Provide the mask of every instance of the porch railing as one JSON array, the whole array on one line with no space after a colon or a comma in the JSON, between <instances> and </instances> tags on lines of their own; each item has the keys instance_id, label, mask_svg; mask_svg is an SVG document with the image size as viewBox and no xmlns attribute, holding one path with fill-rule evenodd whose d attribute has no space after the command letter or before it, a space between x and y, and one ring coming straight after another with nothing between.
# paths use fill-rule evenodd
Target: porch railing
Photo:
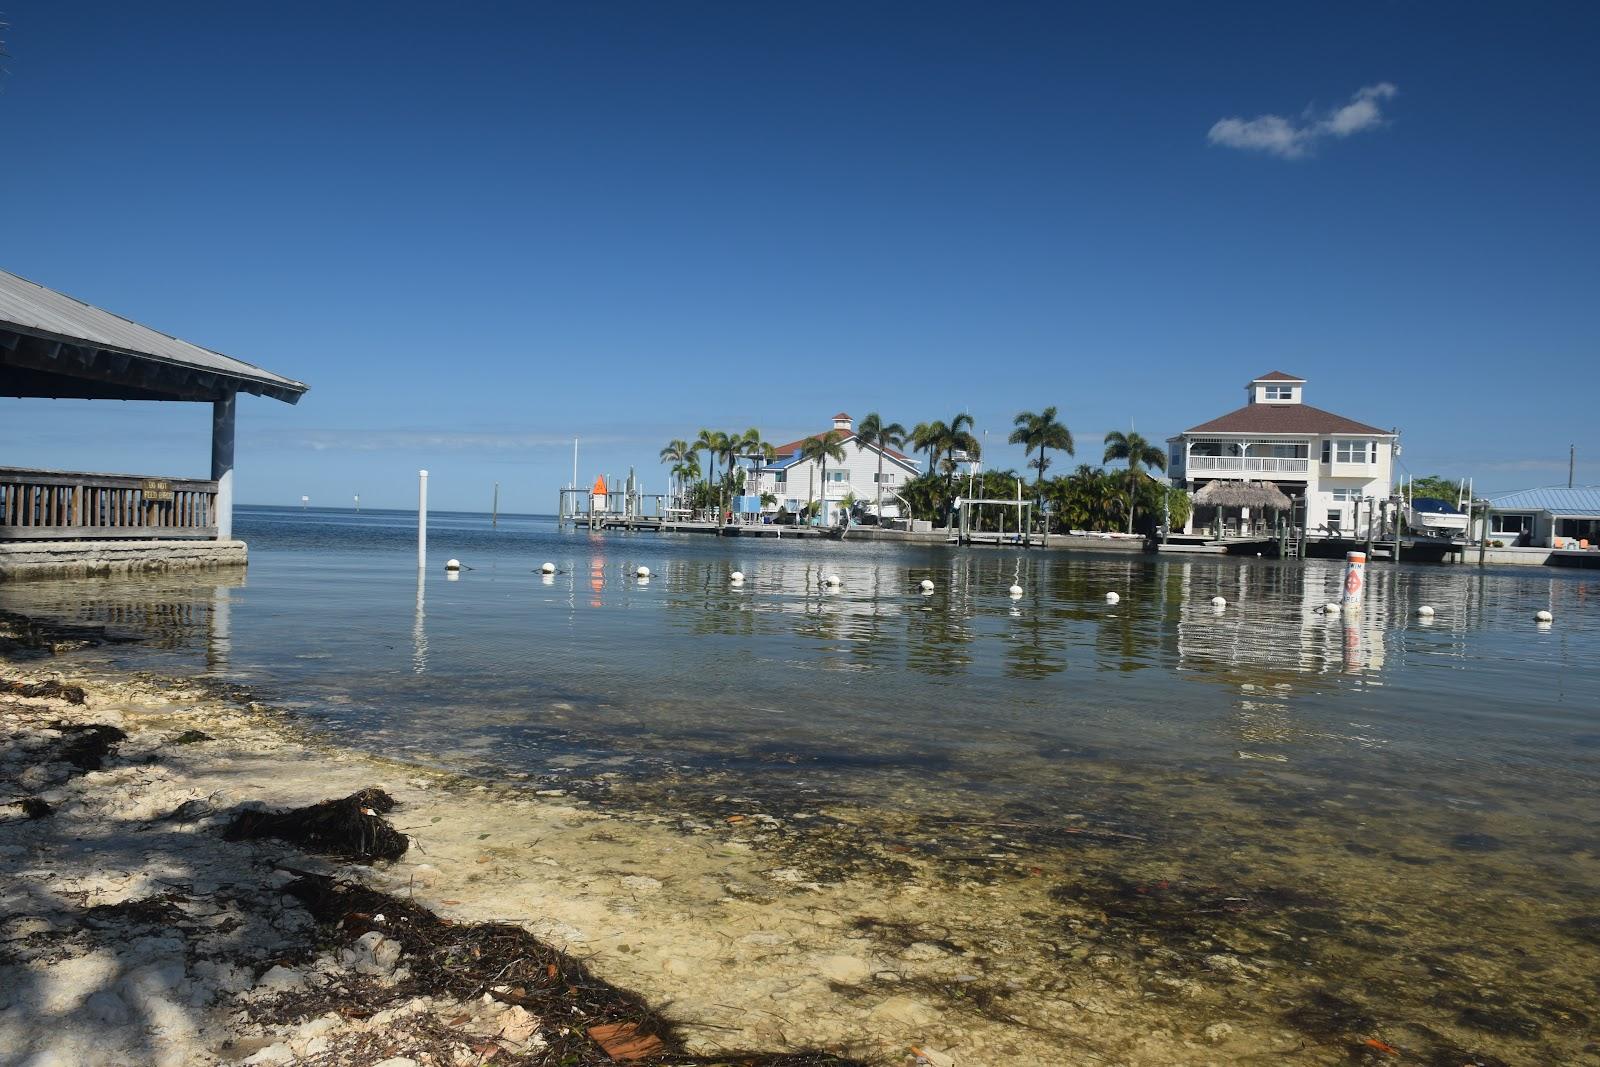
<instances>
[{"instance_id":1,"label":"porch railing","mask_svg":"<svg viewBox=\"0 0 1600 1067\"><path fill-rule=\"evenodd\" d=\"M1309 458L1251 457L1236 457L1189 455L1186 464L1188 471L1225 471L1276 473L1305 473L1309 471Z\"/></svg>"},{"instance_id":2,"label":"porch railing","mask_svg":"<svg viewBox=\"0 0 1600 1067\"><path fill-rule=\"evenodd\" d=\"M163 539L214 539L217 535L215 507L216 481L0 468L0 540L84 540L144 538Z\"/></svg>"}]
</instances>

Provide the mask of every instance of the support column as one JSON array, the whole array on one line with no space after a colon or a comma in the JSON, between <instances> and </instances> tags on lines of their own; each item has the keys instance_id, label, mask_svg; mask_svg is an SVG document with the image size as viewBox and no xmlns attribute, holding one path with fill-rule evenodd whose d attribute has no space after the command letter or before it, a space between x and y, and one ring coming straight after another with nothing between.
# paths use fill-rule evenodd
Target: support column
<instances>
[{"instance_id":1,"label":"support column","mask_svg":"<svg viewBox=\"0 0 1600 1067\"><path fill-rule=\"evenodd\" d=\"M218 484L213 511L218 541L232 540L233 495L233 472L234 468L236 393L231 393L213 403L211 462L210 478Z\"/></svg>"}]
</instances>

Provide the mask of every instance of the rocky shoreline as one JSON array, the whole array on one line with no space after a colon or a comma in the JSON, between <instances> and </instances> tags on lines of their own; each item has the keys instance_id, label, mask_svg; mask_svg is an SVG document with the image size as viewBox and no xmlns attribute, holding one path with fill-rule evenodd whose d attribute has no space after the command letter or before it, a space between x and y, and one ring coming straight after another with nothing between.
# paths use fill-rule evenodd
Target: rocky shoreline
<instances>
[{"instance_id":1,"label":"rocky shoreline","mask_svg":"<svg viewBox=\"0 0 1600 1067\"><path fill-rule=\"evenodd\" d=\"M418 888L447 882L425 855L431 834L390 830L410 854L404 862L378 863L330 837L309 842L315 853L260 834L229 842L239 822L324 799L378 775L399 778L396 818L442 823L429 809L451 803L447 778L317 748L259 705L238 704L195 683L151 678L76 678L0 660L0 857L8 871L0 896L0 1062L39 1067L106 1064L382 1064L387 1067L488 1063L589 1064L619 1062L840 1067L860 1061L821 1051L733 1052L686 1040L676 1023L643 999L596 976L584 962L516 926L440 916L418 901ZM363 805L360 817L388 827L383 814Z\"/></svg>"}]
</instances>

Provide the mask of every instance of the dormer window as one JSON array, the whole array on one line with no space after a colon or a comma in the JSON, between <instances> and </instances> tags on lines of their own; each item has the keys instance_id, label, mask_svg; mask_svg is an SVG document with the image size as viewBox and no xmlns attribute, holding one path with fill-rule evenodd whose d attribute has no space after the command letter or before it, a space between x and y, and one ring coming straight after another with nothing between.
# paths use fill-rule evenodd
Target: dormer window
<instances>
[{"instance_id":1,"label":"dormer window","mask_svg":"<svg viewBox=\"0 0 1600 1067\"><path fill-rule=\"evenodd\" d=\"M1265 390L1265 399L1269 401L1290 401L1294 399L1294 387L1289 385L1266 385Z\"/></svg>"}]
</instances>

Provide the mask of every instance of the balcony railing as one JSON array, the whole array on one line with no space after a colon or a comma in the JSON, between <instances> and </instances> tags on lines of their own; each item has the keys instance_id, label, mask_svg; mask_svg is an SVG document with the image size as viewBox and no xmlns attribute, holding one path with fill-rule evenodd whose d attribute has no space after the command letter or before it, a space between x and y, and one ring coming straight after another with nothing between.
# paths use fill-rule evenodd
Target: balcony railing
<instances>
[{"instance_id":1,"label":"balcony railing","mask_svg":"<svg viewBox=\"0 0 1600 1067\"><path fill-rule=\"evenodd\" d=\"M0 468L0 539L52 540L151 539L211 539L217 536L215 507L216 481Z\"/></svg>"},{"instance_id":2,"label":"balcony railing","mask_svg":"<svg viewBox=\"0 0 1600 1067\"><path fill-rule=\"evenodd\" d=\"M1187 459L1187 471L1194 472L1288 473L1308 473L1310 461L1306 458L1254 457L1238 457L1189 455Z\"/></svg>"}]
</instances>

